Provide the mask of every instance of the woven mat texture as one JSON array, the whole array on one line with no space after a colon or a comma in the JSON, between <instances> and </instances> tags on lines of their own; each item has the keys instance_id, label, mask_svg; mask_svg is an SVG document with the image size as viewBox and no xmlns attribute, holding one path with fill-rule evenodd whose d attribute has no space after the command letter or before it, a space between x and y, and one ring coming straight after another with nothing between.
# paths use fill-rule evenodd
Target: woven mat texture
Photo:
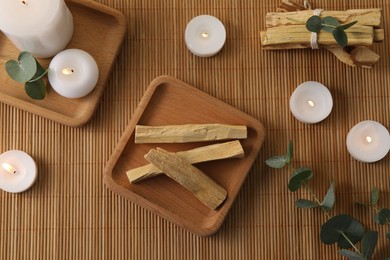
<instances>
[{"instance_id":1,"label":"woven mat texture","mask_svg":"<svg viewBox=\"0 0 390 260\"><path fill-rule=\"evenodd\" d=\"M370 119L390 127L389 85L390 81L390 41L388 33L390 26L390 0L312 0L311 7L332 10L341 10L379 7L383 9L385 41L371 47L382 57L373 69L351 68L341 63L330 53L325 50L262 51L258 32L265 28L265 13L276 10L280 0L99 0L99 2L119 10L127 16L128 32L100 104L92 120L81 128L68 127L0 103L0 153L16 148L27 152L36 160L39 168L39 175L34 187L21 194L12 194L0 191L0 259L274 259L342 259L336 246L323 245L319 239L320 228L327 218L320 210L299 210L293 205L297 198L311 198L307 191L292 193L287 190L289 172L285 170L272 170L263 163L270 156L284 153L289 139L295 143L294 164L310 166L316 174L311 182L313 191L321 198L326 192L331 180L335 181L337 203L331 215L347 213L362 221L366 228L380 231L375 260L390 256L390 244L384 235L390 228L376 225L373 221L374 210L358 208L354 201L368 199L370 189L376 185L381 191L380 207L390 207L390 156L374 164L359 163L349 155L345 144L346 136L350 128L360 121ZM173 76L255 117L265 125L267 132L265 143L234 204L219 232L209 237L198 237L174 225L115 194L105 187L103 180L103 170L149 83L160 74ZM333 95L334 105L331 115L321 123L313 125L303 124L293 117L289 109L289 98L294 89L301 83L309 80L319 81L328 87ZM214 15L224 23L227 31L227 40L221 52L212 58L198 58L188 51L184 42L184 31L187 23L195 16L202 14Z\"/></svg>"}]
</instances>

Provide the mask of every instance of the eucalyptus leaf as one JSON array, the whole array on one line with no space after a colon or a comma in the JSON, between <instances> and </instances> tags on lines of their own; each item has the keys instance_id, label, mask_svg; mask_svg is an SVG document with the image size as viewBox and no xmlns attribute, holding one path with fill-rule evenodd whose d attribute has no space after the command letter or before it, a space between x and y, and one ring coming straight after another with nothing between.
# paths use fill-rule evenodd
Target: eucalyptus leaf
<instances>
[{"instance_id":1,"label":"eucalyptus leaf","mask_svg":"<svg viewBox=\"0 0 390 260\"><path fill-rule=\"evenodd\" d=\"M328 190L326 195L321 203L320 207L326 211L330 211L333 207L335 202L335 200L334 183L333 180Z\"/></svg>"},{"instance_id":2,"label":"eucalyptus leaf","mask_svg":"<svg viewBox=\"0 0 390 260\"><path fill-rule=\"evenodd\" d=\"M355 21L347 24L338 26L338 29L342 30L346 30L358 22L359 21Z\"/></svg>"},{"instance_id":3,"label":"eucalyptus leaf","mask_svg":"<svg viewBox=\"0 0 390 260\"><path fill-rule=\"evenodd\" d=\"M378 232L376 231L369 231L365 233L362 239L362 252L363 256L367 258L367 259L371 259L378 241Z\"/></svg>"},{"instance_id":4,"label":"eucalyptus leaf","mask_svg":"<svg viewBox=\"0 0 390 260\"><path fill-rule=\"evenodd\" d=\"M347 34L342 30L340 29L337 29L333 30L332 34L337 43L343 48L347 46L348 42Z\"/></svg>"},{"instance_id":5,"label":"eucalyptus leaf","mask_svg":"<svg viewBox=\"0 0 390 260\"><path fill-rule=\"evenodd\" d=\"M349 258L351 260L361 260L366 259L364 258L360 255L355 252L349 250L343 249L342 249L338 252L342 255Z\"/></svg>"},{"instance_id":6,"label":"eucalyptus leaf","mask_svg":"<svg viewBox=\"0 0 390 260\"><path fill-rule=\"evenodd\" d=\"M26 82L25 85L25 90L28 96L32 98L33 99L39 100L44 99L44 98L46 94L46 86L44 81L42 80L44 79L39 79L39 80L32 82Z\"/></svg>"},{"instance_id":7,"label":"eucalyptus leaf","mask_svg":"<svg viewBox=\"0 0 390 260\"><path fill-rule=\"evenodd\" d=\"M291 177L290 178L288 185L289 190L293 192L298 190L306 180L309 180L313 175L312 170L306 167L302 167L294 171Z\"/></svg>"},{"instance_id":8,"label":"eucalyptus leaf","mask_svg":"<svg viewBox=\"0 0 390 260\"><path fill-rule=\"evenodd\" d=\"M293 157L293 145L292 141L289 141L286 155L286 162L289 164L291 161Z\"/></svg>"},{"instance_id":9,"label":"eucalyptus leaf","mask_svg":"<svg viewBox=\"0 0 390 260\"><path fill-rule=\"evenodd\" d=\"M386 208L382 208L375 216L374 219L378 224L383 225L387 224L390 220L390 209Z\"/></svg>"},{"instance_id":10,"label":"eucalyptus leaf","mask_svg":"<svg viewBox=\"0 0 390 260\"><path fill-rule=\"evenodd\" d=\"M379 200L380 194L379 189L375 187L373 187L370 194L370 205L372 206L376 206Z\"/></svg>"},{"instance_id":11,"label":"eucalyptus leaf","mask_svg":"<svg viewBox=\"0 0 390 260\"><path fill-rule=\"evenodd\" d=\"M278 155L280 156L275 156L268 159L265 162L269 167L277 169L279 168L283 168L287 163L287 160L285 155Z\"/></svg>"},{"instance_id":12,"label":"eucalyptus leaf","mask_svg":"<svg viewBox=\"0 0 390 260\"><path fill-rule=\"evenodd\" d=\"M295 205L297 208L306 209L314 208L319 207L319 204L317 202L304 199L297 199L299 200L295 201Z\"/></svg>"},{"instance_id":13,"label":"eucalyptus leaf","mask_svg":"<svg viewBox=\"0 0 390 260\"><path fill-rule=\"evenodd\" d=\"M321 18L318 16L314 15L309 18L306 23L306 27L309 31L317 33L320 32L320 31L322 27L321 22Z\"/></svg>"},{"instance_id":14,"label":"eucalyptus leaf","mask_svg":"<svg viewBox=\"0 0 390 260\"><path fill-rule=\"evenodd\" d=\"M38 80L45 76L47 74L48 70L48 69L46 70L41 66L37 60L36 59L37 68L36 72L32 79L29 80L29 82L33 82Z\"/></svg>"},{"instance_id":15,"label":"eucalyptus leaf","mask_svg":"<svg viewBox=\"0 0 390 260\"><path fill-rule=\"evenodd\" d=\"M320 237L321 241L325 244L333 244L339 241L341 237L340 231L347 230L354 219L350 216L345 214L341 214L333 217L326 222L322 225L320 233Z\"/></svg>"},{"instance_id":16,"label":"eucalyptus leaf","mask_svg":"<svg viewBox=\"0 0 390 260\"><path fill-rule=\"evenodd\" d=\"M322 19L322 29L327 32L333 32L336 28L340 26L340 25L339 21L335 18L330 16L328 16Z\"/></svg>"},{"instance_id":17,"label":"eucalyptus leaf","mask_svg":"<svg viewBox=\"0 0 390 260\"><path fill-rule=\"evenodd\" d=\"M351 223L347 229L346 230L342 230L343 234L348 238L348 240L343 236L342 235L337 243L340 248L342 248L347 249L352 247L351 243L355 244L361 240L363 238L364 234L364 228L361 223L360 223L354 219L353 219Z\"/></svg>"},{"instance_id":18,"label":"eucalyptus leaf","mask_svg":"<svg viewBox=\"0 0 390 260\"><path fill-rule=\"evenodd\" d=\"M23 52L19 55L18 60L11 60L7 61L5 65L8 75L14 80L21 83L24 83L32 79L35 74L37 70L37 63L35 59L30 52Z\"/></svg>"}]
</instances>

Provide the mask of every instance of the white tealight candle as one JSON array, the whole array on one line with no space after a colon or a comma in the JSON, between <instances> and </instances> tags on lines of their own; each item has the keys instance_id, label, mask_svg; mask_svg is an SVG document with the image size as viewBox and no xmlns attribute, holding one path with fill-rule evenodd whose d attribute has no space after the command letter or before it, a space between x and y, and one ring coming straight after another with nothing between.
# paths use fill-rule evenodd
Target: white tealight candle
<instances>
[{"instance_id":1,"label":"white tealight candle","mask_svg":"<svg viewBox=\"0 0 390 260\"><path fill-rule=\"evenodd\" d=\"M4 153L0 155L0 189L8 192L17 193L22 192L30 188L34 183L37 177L37 167L35 161L26 153L22 151L16 150L12 150Z\"/></svg>"},{"instance_id":2,"label":"white tealight candle","mask_svg":"<svg viewBox=\"0 0 390 260\"><path fill-rule=\"evenodd\" d=\"M390 138L389 131L381 124L377 122L368 120L367 121L363 121L354 126L349 132L347 136L346 142L347 148L352 157L360 161L369 163L378 161L385 157L389 151L390 147Z\"/></svg>"},{"instance_id":3,"label":"white tealight candle","mask_svg":"<svg viewBox=\"0 0 390 260\"><path fill-rule=\"evenodd\" d=\"M208 57L212 56L216 54L221 50L224 45L226 38L226 31L224 26L220 20L215 17L208 15L201 15L192 19L187 25L185 32L185 41L188 48L192 53L198 56L203 57Z\"/></svg>"},{"instance_id":4,"label":"white tealight candle","mask_svg":"<svg viewBox=\"0 0 390 260\"><path fill-rule=\"evenodd\" d=\"M307 123L316 123L321 121L325 119L330 113L332 109L333 105L333 100L330 92L325 86L320 83L313 81L308 81L301 84L297 87L293 93L290 98L290 109L295 118L302 122Z\"/></svg>"},{"instance_id":5,"label":"white tealight candle","mask_svg":"<svg viewBox=\"0 0 390 260\"><path fill-rule=\"evenodd\" d=\"M73 33L73 18L64 1L65 0L0 0L0 29L14 44L20 51L27 51L37 58L45 58L53 56L65 48L72 37Z\"/></svg>"},{"instance_id":6,"label":"white tealight candle","mask_svg":"<svg viewBox=\"0 0 390 260\"><path fill-rule=\"evenodd\" d=\"M79 98L86 95L92 91L98 82L99 72L97 64L91 55L84 51L77 49L68 49L56 55L52 60L49 66L48 77L51 87L59 94L68 98Z\"/></svg>"}]
</instances>

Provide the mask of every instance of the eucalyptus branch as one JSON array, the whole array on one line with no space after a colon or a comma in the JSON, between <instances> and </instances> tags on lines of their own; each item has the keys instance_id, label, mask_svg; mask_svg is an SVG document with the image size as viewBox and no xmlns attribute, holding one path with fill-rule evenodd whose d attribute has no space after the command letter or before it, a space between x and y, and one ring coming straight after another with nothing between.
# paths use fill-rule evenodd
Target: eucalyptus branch
<instances>
[{"instance_id":1,"label":"eucalyptus branch","mask_svg":"<svg viewBox=\"0 0 390 260\"><path fill-rule=\"evenodd\" d=\"M17 59L18 60L11 60L7 61L5 65L6 71L11 78L16 81L25 84L25 88L26 94L30 97L34 99L43 99L46 94L46 85L43 79L43 77L47 74L48 70L45 70L33 56L28 52L21 52Z\"/></svg>"},{"instance_id":2,"label":"eucalyptus branch","mask_svg":"<svg viewBox=\"0 0 390 260\"><path fill-rule=\"evenodd\" d=\"M322 202L308 184L313 175L311 168L303 167L296 169L292 166L293 148L292 142L290 141L287 148L287 153L283 155L274 156L265 161L269 167L277 169L287 167L291 173L288 184L288 188L291 192L295 192L301 188L305 188L309 192L314 201L303 199L298 199L295 203L297 208L307 209L320 207L328 220L321 226L320 239L325 244L332 244L336 243L341 249L338 253L351 259L370 259L377 244L378 232L374 231L365 232L362 224L349 215L342 214L331 217L329 211L334 207L335 199L334 182L332 182ZM361 252L355 245L361 240L362 248ZM379 192L374 192L375 198L379 197ZM354 251L346 250L352 247ZM390 209L389 211L389 220L390 218ZM381 214L382 209L378 214ZM390 237L390 232L387 236Z\"/></svg>"}]
</instances>

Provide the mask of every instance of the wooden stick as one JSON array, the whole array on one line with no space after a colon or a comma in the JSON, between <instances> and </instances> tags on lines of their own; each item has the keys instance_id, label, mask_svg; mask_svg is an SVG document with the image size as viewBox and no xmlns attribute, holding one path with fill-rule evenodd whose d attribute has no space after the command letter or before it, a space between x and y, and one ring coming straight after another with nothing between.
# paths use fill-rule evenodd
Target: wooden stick
<instances>
[{"instance_id":1,"label":"wooden stick","mask_svg":"<svg viewBox=\"0 0 390 260\"><path fill-rule=\"evenodd\" d=\"M357 25L362 25L378 27L381 23L381 9L355 9L357 10L335 11L330 11L326 10L322 11L320 17L324 18L325 17L330 16L334 17L342 24L351 23L349 22L358 21ZM306 11L284 12L271 12L266 14L266 27L276 27L290 25L304 25L309 18L313 15L313 10L304 10Z\"/></svg>"},{"instance_id":2,"label":"wooden stick","mask_svg":"<svg viewBox=\"0 0 390 260\"><path fill-rule=\"evenodd\" d=\"M225 142L227 143L216 144L205 146L186 151L177 152L176 155L178 155L181 159L187 163L192 164L203 162L232 158L244 158L244 151L239 141L235 140L236 141ZM130 183L135 183L148 178L156 176L162 174L162 171L156 167L152 164L148 164L128 171L126 173Z\"/></svg>"},{"instance_id":3,"label":"wooden stick","mask_svg":"<svg viewBox=\"0 0 390 260\"><path fill-rule=\"evenodd\" d=\"M156 126L147 126L137 125L135 135L135 143L181 143L190 142L211 141L233 139L247 139L247 127L245 126L228 125L220 124L188 124L186 125L178 125Z\"/></svg>"},{"instance_id":4,"label":"wooden stick","mask_svg":"<svg viewBox=\"0 0 390 260\"><path fill-rule=\"evenodd\" d=\"M171 178L193 193L199 200L211 209L214 210L226 200L227 191L197 168L185 162L178 156L172 153L169 153L161 149L157 150L152 148L149 153L145 155L145 158Z\"/></svg>"},{"instance_id":5,"label":"wooden stick","mask_svg":"<svg viewBox=\"0 0 390 260\"><path fill-rule=\"evenodd\" d=\"M311 32L307 30L306 25L291 25L287 26L268 28L266 32L261 35L262 45L265 46L283 44L299 44L304 45L310 47L311 37ZM372 45L374 37L374 32L373 27L368 26L354 25L345 31L348 37L348 46L361 45ZM327 32L322 31L318 33L318 45L338 45L332 34Z\"/></svg>"}]
</instances>

